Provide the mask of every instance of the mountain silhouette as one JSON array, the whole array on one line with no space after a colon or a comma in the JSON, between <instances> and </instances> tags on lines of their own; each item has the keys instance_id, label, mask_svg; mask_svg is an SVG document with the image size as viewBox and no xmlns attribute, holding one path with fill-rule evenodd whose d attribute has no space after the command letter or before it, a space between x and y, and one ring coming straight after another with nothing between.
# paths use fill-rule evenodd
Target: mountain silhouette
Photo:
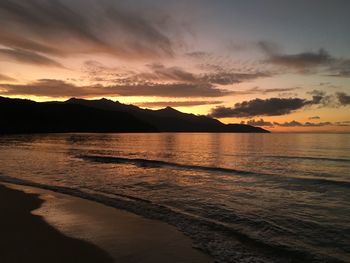
<instances>
[{"instance_id":1,"label":"mountain silhouette","mask_svg":"<svg viewBox=\"0 0 350 263\"><path fill-rule=\"evenodd\" d=\"M11 99L0 97L0 110L1 118L0 133L49 133L72 132L145 132L158 131L155 127L138 119L130 114L124 112L108 111L74 104L48 103L40 103L28 100L16 99Z\"/></svg>"},{"instance_id":2,"label":"mountain silhouette","mask_svg":"<svg viewBox=\"0 0 350 263\"><path fill-rule=\"evenodd\" d=\"M206 116L183 113L170 107L158 110L143 109L133 105L129 105L116 102L103 98L99 100L88 100L72 98L63 103L68 104L73 104L82 105L99 109L129 113L138 118L150 124L155 127L160 131L165 132L257 132L255 133L264 132L269 132L261 128L248 125L238 124L231 124L227 125L222 123L218 120Z\"/></svg>"},{"instance_id":3,"label":"mountain silhouette","mask_svg":"<svg viewBox=\"0 0 350 263\"><path fill-rule=\"evenodd\" d=\"M248 125L236 124L224 124L215 119L205 116L183 113L170 107L158 110L143 109L133 105L123 104L119 102L115 102L104 98L99 100L89 100L73 98L63 102L36 102L29 100L0 97L0 108L1 120L0 133L32 133L77 132L251 132L260 133L268 131L261 128Z\"/></svg>"}]
</instances>

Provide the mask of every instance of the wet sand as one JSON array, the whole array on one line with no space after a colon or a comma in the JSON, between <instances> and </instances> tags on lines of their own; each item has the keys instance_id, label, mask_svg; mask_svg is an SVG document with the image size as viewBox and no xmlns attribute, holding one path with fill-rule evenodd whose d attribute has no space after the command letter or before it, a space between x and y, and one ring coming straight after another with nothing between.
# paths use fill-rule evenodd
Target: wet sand
<instances>
[{"instance_id":1,"label":"wet sand","mask_svg":"<svg viewBox=\"0 0 350 263\"><path fill-rule=\"evenodd\" d=\"M158 262L183 262L200 263L213 262L210 257L192 247L191 240L173 227L160 221L146 219L128 212L109 207L95 202L45 190L29 187L6 184L6 187L0 185L0 208L4 215L0 218L1 230L0 247L1 245L0 262L119 262L132 263L141 262L145 263Z\"/></svg>"}]
</instances>

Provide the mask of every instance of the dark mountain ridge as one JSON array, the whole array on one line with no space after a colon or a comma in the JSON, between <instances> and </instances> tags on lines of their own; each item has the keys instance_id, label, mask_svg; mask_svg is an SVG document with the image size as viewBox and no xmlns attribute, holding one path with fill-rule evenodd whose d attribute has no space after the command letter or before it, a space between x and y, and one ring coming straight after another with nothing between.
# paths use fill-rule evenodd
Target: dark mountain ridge
<instances>
[{"instance_id":1,"label":"dark mountain ridge","mask_svg":"<svg viewBox=\"0 0 350 263\"><path fill-rule=\"evenodd\" d=\"M158 110L143 109L133 105L128 105L106 99L94 100L89 100L73 98L63 102L35 102L30 100L18 99L13 99L0 97L0 112L1 116L0 133L29 133L72 132L253 132L257 133L268 132L262 128L239 124L224 124L217 120L206 116L200 116L192 114L183 113L170 107Z\"/></svg>"}]
</instances>

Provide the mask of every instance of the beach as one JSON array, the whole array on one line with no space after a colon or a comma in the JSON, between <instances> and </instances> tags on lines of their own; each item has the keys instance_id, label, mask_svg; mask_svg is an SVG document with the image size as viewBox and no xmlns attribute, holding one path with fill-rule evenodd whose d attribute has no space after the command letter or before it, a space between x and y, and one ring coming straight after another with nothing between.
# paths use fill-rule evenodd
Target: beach
<instances>
[{"instance_id":1,"label":"beach","mask_svg":"<svg viewBox=\"0 0 350 263\"><path fill-rule=\"evenodd\" d=\"M1 184L0 188L1 230L0 248L1 247L0 261L5 263L10 262L133 262L212 262L211 258L200 251L193 248L190 239L170 225L154 220L146 219L128 212L120 210L91 201L58 193L31 187L8 184Z\"/></svg>"}]
</instances>

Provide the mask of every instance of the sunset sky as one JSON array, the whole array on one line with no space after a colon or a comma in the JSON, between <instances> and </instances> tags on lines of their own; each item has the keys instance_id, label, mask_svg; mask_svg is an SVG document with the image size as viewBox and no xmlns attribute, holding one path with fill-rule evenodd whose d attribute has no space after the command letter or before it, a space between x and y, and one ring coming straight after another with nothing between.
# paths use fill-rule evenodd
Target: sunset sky
<instances>
[{"instance_id":1,"label":"sunset sky","mask_svg":"<svg viewBox=\"0 0 350 263\"><path fill-rule=\"evenodd\" d=\"M350 132L350 0L217 0L187 1L135 0L122 1L112 0L0 0L0 96L27 98L38 101L65 100L71 97L88 98L107 98L154 109L170 106L182 111L197 114L210 115L226 123L241 122L264 127L272 131L331 131Z\"/></svg>"}]
</instances>

